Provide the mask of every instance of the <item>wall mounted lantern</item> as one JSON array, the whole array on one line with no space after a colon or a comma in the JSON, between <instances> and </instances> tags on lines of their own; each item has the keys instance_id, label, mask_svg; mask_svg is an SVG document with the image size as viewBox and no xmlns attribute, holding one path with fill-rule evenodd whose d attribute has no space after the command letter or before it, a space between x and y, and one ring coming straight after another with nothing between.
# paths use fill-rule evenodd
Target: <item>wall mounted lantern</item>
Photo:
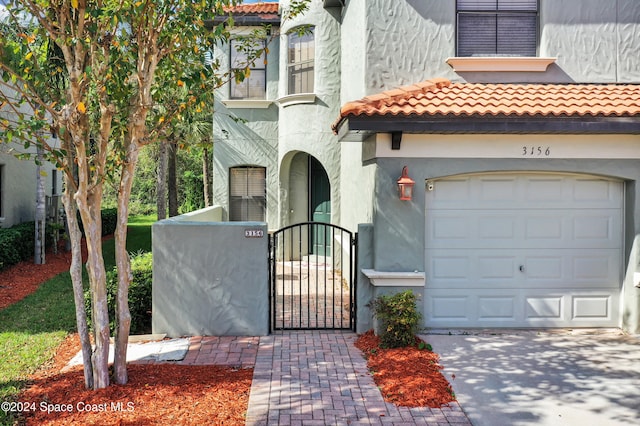
<instances>
[{"instance_id":1,"label":"wall mounted lantern","mask_svg":"<svg viewBox=\"0 0 640 426\"><path fill-rule=\"evenodd\" d=\"M407 201L412 201L413 189L416 182L408 176L408 167L404 166L402 170L402 175L397 181L399 196L400 200Z\"/></svg>"}]
</instances>

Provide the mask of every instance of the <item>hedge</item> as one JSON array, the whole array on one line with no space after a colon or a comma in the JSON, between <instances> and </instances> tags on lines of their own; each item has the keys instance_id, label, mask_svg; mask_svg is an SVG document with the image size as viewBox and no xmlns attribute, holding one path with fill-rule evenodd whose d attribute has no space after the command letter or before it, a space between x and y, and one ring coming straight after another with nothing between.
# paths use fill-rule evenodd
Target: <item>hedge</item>
<instances>
[{"instance_id":1,"label":"hedge","mask_svg":"<svg viewBox=\"0 0 640 426\"><path fill-rule=\"evenodd\" d=\"M143 334L150 333L151 329L152 285L152 252L134 254L131 258L131 267L133 278L129 288L129 306L131 317L131 321L130 334ZM117 270L115 266L113 269L107 272L107 300L110 322L110 328L112 335L115 331L115 308L117 293ZM91 322L91 299L89 289L85 293L85 308L89 322Z\"/></svg>"},{"instance_id":2,"label":"hedge","mask_svg":"<svg viewBox=\"0 0 640 426\"><path fill-rule=\"evenodd\" d=\"M35 222L27 222L8 228L0 228L0 271L5 269L22 261L33 258L35 249ZM45 226L46 236L45 243L47 247L53 244L53 236L54 230L49 226Z\"/></svg>"},{"instance_id":3,"label":"hedge","mask_svg":"<svg viewBox=\"0 0 640 426\"><path fill-rule=\"evenodd\" d=\"M102 224L102 236L110 235L114 233L117 225L117 208L110 208L101 210ZM78 212L78 221L81 231L84 236L84 231L80 217Z\"/></svg>"},{"instance_id":4,"label":"hedge","mask_svg":"<svg viewBox=\"0 0 640 426\"><path fill-rule=\"evenodd\" d=\"M34 242L35 222L27 222L8 228L0 228L0 271L18 263L33 258L35 249ZM117 209L115 208L101 210L102 220L102 236L114 234L117 223ZM46 228L46 246L49 247L53 244L53 237L55 229L47 223ZM83 229L80 221L81 230Z\"/></svg>"}]
</instances>

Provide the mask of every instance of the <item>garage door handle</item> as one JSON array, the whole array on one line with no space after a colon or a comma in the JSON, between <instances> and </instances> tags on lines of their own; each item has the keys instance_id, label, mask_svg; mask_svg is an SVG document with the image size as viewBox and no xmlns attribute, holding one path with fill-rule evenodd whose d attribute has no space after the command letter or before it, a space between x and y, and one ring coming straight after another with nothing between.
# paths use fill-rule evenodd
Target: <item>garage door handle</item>
<instances>
[{"instance_id":1,"label":"garage door handle","mask_svg":"<svg viewBox=\"0 0 640 426\"><path fill-rule=\"evenodd\" d=\"M524 273L525 267L524 269L524 265L520 265L519 267L519 271L523 273Z\"/></svg>"}]
</instances>

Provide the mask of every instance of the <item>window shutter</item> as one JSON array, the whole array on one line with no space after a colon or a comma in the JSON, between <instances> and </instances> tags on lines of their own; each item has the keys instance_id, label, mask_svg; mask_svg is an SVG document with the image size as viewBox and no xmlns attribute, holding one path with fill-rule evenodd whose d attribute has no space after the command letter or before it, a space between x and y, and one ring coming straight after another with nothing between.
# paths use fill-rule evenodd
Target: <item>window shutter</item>
<instances>
[{"instance_id":1,"label":"window shutter","mask_svg":"<svg viewBox=\"0 0 640 426\"><path fill-rule=\"evenodd\" d=\"M498 10L528 11L534 12L537 11L537 0L498 0Z\"/></svg>"},{"instance_id":2,"label":"window shutter","mask_svg":"<svg viewBox=\"0 0 640 426\"><path fill-rule=\"evenodd\" d=\"M247 196L252 197L264 197L265 193L265 176L264 169L260 168L247 168Z\"/></svg>"},{"instance_id":3,"label":"window shutter","mask_svg":"<svg viewBox=\"0 0 640 426\"><path fill-rule=\"evenodd\" d=\"M473 11L491 11L500 10L523 11L537 11L537 0L458 0L457 4L458 10Z\"/></svg>"},{"instance_id":4,"label":"window shutter","mask_svg":"<svg viewBox=\"0 0 640 426\"><path fill-rule=\"evenodd\" d=\"M266 169L258 167L240 167L230 169L230 177L229 188L230 196L229 217L231 221L264 221L266 209Z\"/></svg>"},{"instance_id":5,"label":"window shutter","mask_svg":"<svg viewBox=\"0 0 640 426\"><path fill-rule=\"evenodd\" d=\"M495 15L489 14L478 15L472 14L460 14L458 22L458 56L483 56L494 55L497 53L496 44L496 23L497 19Z\"/></svg>"},{"instance_id":6,"label":"window shutter","mask_svg":"<svg viewBox=\"0 0 640 426\"><path fill-rule=\"evenodd\" d=\"M457 32L457 56L535 56L537 44L537 0L457 0L458 15Z\"/></svg>"},{"instance_id":7,"label":"window shutter","mask_svg":"<svg viewBox=\"0 0 640 426\"><path fill-rule=\"evenodd\" d=\"M505 55L532 56L536 56L537 33L536 29L537 25L537 20L535 15L506 15L498 17L497 36L497 54Z\"/></svg>"},{"instance_id":8,"label":"window shutter","mask_svg":"<svg viewBox=\"0 0 640 426\"><path fill-rule=\"evenodd\" d=\"M241 197L245 195L247 184L247 174L245 168L233 168L229 171L231 172L230 179L230 196L239 196Z\"/></svg>"}]
</instances>

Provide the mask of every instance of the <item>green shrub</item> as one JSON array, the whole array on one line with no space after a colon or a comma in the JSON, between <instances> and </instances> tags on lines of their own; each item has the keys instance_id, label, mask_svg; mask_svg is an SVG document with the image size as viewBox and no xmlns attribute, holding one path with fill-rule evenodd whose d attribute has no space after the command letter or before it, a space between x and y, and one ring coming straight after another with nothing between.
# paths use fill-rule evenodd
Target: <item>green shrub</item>
<instances>
[{"instance_id":1,"label":"green shrub","mask_svg":"<svg viewBox=\"0 0 640 426\"><path fill-rule=\"evenodd\" d=\"M0 271L18 263L33 258L35 249L34 245L35 235L35 222L26 222L9 228L0 228ZM45 228L46 235L45 244L49 248L53 242L53 235L54 229L46 224Z\"/></svg>"},{"instance_id":2,"label":"green shrub","mask_svg":"<svg viewBox=\"0 0 640 426\"><path fill-rule=\"evenodd\" d=\"M117 225L117 208L106 208L101 210L102 224L102 230L101 235L103 236L110 235L114 233ZM84 236L84 231L82 221L78 212L78 221L80 229Z\"/></svg>"},{"instance_id":3,"label":"green shrub","mask_svg":"<svg viewBox=\"0 0 640 426\"><path fill-rule=\"evenodd\" d=\"M386 348L394 348L414 345L416 341L415 337L421 317L416 306L416 295L410 290L391 295L381 295L376 298L368 305L373 311L375 316L381 323L380 331L381 347Z\"/></svg>"},{"instance_id":4,"label":"green shrub","mask_svg":"<svg viewBox=\"0 0 640 426\"><path fill-rule=\"evenodd\" d=\"M130 334L145 334L151 331L152 284L152 252L133 254L131 260L131 266L133 279L130 285L128 298L131 317L131 323ZM112 335L115 330L115 309L117 294L117 270L115 267L107 273L107 298L110 322L110 328ZM90 323L91 321L91 299L89 289L85 293L85 309Z\"/></svg>"},{"instance_id":5,"label":"green shrub","mask_svg":"<svg viewBox=\"0 0 640 426\"><path fill-rule=\"evenodd\" d=\"M117 224L117 208L110 208L101 210L102 222L102 236L114 234Z\"/></svg>"}]
</instances>

